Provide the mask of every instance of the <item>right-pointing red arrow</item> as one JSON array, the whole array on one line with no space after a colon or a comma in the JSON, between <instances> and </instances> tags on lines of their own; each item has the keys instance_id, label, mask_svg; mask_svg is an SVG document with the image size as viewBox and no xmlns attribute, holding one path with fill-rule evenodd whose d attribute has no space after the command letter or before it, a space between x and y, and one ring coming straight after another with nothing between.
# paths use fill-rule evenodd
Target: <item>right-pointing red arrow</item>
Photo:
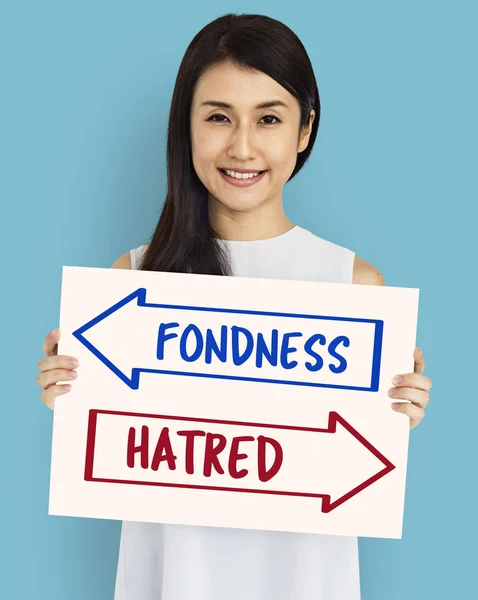
<instances>
[{"instance_id":1,"label":"right-pointing red arrow","mask_svg":"<svg viewBox=\"0 0 478 600\"><path fill-rule=\"evenodd\" d=\"M352 498L393 470L395 466L341 416L335 411L329 412L329 423L326 429L188 417L99 410L90 410L85 471L85 480L111 483L200 489L221 492L237 492L322 498L322 513L328 513Z\"/></svg>"}]
</instances>

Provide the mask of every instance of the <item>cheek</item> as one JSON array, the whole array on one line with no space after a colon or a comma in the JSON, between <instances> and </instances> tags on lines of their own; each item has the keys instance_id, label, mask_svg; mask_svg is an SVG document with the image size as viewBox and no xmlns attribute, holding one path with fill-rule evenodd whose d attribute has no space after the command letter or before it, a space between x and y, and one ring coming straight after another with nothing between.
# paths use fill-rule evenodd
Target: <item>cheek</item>
<instances>
[{"instance_id":1,"label":"cheek","mask_svg":"<svg viewBox=\"0 0 478 600\"><path fill-rule=\"evenodd\" d=\"M293 166L297 157L297 148L292 144L291 144L289 139L281 139L268 147L265 155L267 158L271 168L275 167L282 170Z\"/></svg>"},{"instance_id":2,"label":"cheek","mask_svg":"<svg viewBox=\"0 0 478 600\"><path fill-rule=\"evenodd\" d=\"M193 156L196 162L201 168L205 169L215 165L221 153L221 146L215 142L210 138L204 136L197 139L197 144L193 145Z\"/></svg>"}]
</instances>

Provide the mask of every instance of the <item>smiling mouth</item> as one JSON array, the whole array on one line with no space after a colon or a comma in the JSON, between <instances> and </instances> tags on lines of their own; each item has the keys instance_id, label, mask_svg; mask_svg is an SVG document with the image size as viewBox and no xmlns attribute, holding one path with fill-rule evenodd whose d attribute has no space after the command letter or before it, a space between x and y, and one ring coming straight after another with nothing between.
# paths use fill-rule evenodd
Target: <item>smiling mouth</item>
<instances>
[{"instance_id":1,"label":"smiling mouth","mask_svg":"<svg viewBox=\"0 0 478 600\"><path fill-rule=\"evenodd\" d=\"M267 170L262 170L264 171L258 171L257 173L253 173L256 175L260 175L266 171ZM225 174L227 174L225 170L220 168L217 169L221 171Z\"/></svg>"},{"instance_id":2,"label":"smiling mouth","mask_svg":"<svg viewBox=\"0 0 478 600\"><path fill-rule=\"evenodd\" d=\"M222 168L218 168L219 172L220 171L224 181L228 184L233 186L237 188L243 188L250 187L257 184L262 181L263 177L268 170L264 170L259 172L254 176L242 177L237 177L228 175Z\"/></svg>"}]
</instances>

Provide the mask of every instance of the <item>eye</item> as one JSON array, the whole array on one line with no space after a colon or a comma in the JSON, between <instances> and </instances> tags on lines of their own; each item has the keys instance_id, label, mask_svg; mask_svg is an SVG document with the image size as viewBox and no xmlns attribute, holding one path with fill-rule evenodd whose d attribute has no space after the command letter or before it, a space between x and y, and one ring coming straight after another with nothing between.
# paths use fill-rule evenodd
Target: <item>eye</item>
<instances>
[{"instance_id":1,"label":"eye","mask_svg":"<svg viewBox=\"0 0 478 600\"><path fill-rule=\"evenodd\" d=\"M261 118L265 119L269 118L274 119L278 122L281 122L280 119L273 115L265 115L265 116ZM265 123L271 125L276 123Z\"/></svg>"},{"instance_id":2,"label":"eye","mask_svg":"<svg viewBox=\"0 0 478 600\"><path fill-rule=\"evenodd\" d=\"M214 121L215 117L222 117L226 119L225 115L219 114L215 114L213 115L206 120L218 123L222 123L225 121L221 120L219 121L215 120ZM274 119L279 123L281 122L279 118L274 115L270 114L271 115L266 115L261 119L267 119L269 118ZM272 123L264 123L267 125L272 125L276 123L274 122Z\"/></svg>"}]
</instances>

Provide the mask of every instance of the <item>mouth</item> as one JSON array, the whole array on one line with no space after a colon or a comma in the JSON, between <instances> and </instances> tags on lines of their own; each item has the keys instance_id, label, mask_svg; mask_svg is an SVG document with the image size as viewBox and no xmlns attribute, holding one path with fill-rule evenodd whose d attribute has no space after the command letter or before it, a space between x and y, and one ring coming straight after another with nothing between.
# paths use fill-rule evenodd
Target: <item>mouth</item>
<instances>
[{"instance_id":1,"label":"mouth","mask_svg":"<svg viewBox=\"0 0 478 600\"><path fill-rule=\"evenodd\" d=\"M237 187L247 187L255 184L259 182L263 178L265 173L267 173L267 170L261 171L258 172L258 175L242 179L243 178L238 178L227 175L223 169L219 168L218 169L220 172L223 179L228 183L233 185Z\"/></svg>"}]
</instances>

